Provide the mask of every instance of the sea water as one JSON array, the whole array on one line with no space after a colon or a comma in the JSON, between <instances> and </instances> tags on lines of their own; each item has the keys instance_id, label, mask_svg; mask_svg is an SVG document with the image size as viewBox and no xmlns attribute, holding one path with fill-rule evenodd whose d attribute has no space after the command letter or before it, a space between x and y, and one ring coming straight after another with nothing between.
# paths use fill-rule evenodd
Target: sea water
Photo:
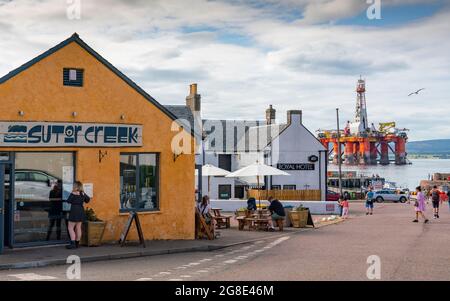
<instances>
[{"instance_id":1,"label":"sea water","mask_svg":"<svg viewBox=\"0 0 450 301\"><path fill-rule=\"evenodd\" d=\"M378 175L386 179L386 181L395 182L398 187L413 189L418 186L421 180L426 180L435 173L450 173L450 159L408 159L413 163L410 165L402 165L400 166L392 164L385 166L380 165L374 166L352 166L342 165L342 171L356 171L369 176ZM328 170L334 171L338 171L338 166L330 163Z\"/></svg>"}]
</instances>

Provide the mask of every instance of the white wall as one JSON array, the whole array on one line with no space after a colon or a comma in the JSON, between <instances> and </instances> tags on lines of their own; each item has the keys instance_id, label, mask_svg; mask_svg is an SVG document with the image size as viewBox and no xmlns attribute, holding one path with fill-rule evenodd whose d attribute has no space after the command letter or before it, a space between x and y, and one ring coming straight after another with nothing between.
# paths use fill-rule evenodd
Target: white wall
<instances>
[{"instance_id":1,"label":"white wall","mask_svg":"<svg viewBox=\"0 0 450 301\"><path fill-rule=\"evenodd\" d=\"M320 189L322 192L322 201L325 201L326 195L326 168L327 164L326 155L326 150L322 144L301 124L301 114L295 114L291 116L291 123L278 137L274 139L271 148L272 160L270 163L276 168L277 163L287 163L289 164L304 163L314 164L314 170L310 170L294 171L290 170L286 171L291 176L272 176L272 185L296 185L297 190L311 189L316 190ZM319 157L319 161L314 163L308 161L308 156L315 155Z\"/></svg>"}]
</instances>

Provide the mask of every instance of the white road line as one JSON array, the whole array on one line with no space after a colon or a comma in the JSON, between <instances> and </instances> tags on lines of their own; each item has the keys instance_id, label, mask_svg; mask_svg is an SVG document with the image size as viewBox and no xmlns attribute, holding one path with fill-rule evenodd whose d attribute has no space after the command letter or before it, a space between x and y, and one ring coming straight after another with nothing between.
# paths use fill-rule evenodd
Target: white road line
<instances>
[{"instance_id":1,"label":"white road line","mask_svg":"<svg viewBox=\"0 0 450 301\"><path fill-rule=\"evenodd\" d=\"M207 273L210 271L206 270L200 270L196 271L196 273Z\"/></svg>"},{"instance_id":2,"label":"white road line","mask_svg":"<svg viewBox=\"0 0 450 301\"><path fill-rule=\"evenodd\" d=\"M154 278L140 278L135 281L150 281Z\"/></svg>"},{"instance_id":3,"label":"white road line","mask_svg":"<svg viewBox=\"0 0 450 301\"><path fill-rule=\"evenodd\" d=\"M177 278L172 278L174 279L169 279L169 281L183 281L183 279Z\"/></svg>"},{"instance_id":4,"label":"white road line","mask_svg":"<svg viewBox=\"0 0 450 301\"><path fill-rule=\"evenodd\" d=\"M193 276L189 275L182 275L179 277L184 278L190 278Z\"/></svg>"},{"instance_id":5,"label":"white road line","mask_svg":"<svg viewBox=\"0 0 450 301\"><path fill-rule=\"evenodd\" d=\"M50 280L57 279L56 277L50 276L41 275L33 273L25 273L21 274L16 274L8 275L8 276L17 278L20 280L26 281L41 280Z\"/></svg>"},{"instance_id":6,"label":"white road line","mask_svg":"<svg viewBox=\"0 0 450 301\"><path fill-rule=\"evenodd\" d=\"M168 272L160 272L159 275L169 275L172 273Z\"/></svg>"},{"instance_id":7,"label":"white road line","mask_svg":"<svg viewBox=\"0 0 450 301\"><path fill-rule=\"evenodd\" d=\"M200 260L200 262L204 262L211 261L213 260L209 258L204 259Z\"/></svg>"},{"instance_id":8,"label":"white road line","mask_svg":"<svg viewBox=\"0 0 450 301\"><path fill-rule=\"evenodd\" d=\"M237 262L237 260L228 260L223 262L226 264L231 264Z\"/></svg>"}]
</instances>

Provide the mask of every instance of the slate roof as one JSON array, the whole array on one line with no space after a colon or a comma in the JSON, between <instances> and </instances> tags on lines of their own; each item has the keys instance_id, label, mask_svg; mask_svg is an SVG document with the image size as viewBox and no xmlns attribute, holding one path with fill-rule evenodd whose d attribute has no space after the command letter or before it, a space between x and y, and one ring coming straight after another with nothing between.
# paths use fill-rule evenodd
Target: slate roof
<instances>
[{"instance_id":1,"label":"slate roof","mask_svg":"<svg viewBox=\"0 0 450 301\"><path fill-rule=\"evenodd\" d=\"M2 84L8 80L12 78L49 56L73 42L76 43L100 62L111 71L123 80L146 99L173 120L178 120L177 116L175 115L169 110L162 105L129 78L100 55L82 40L76 32L72 36L55 46L31 60L19 67L13 70L4 76L0 78L0 84ZM195 134L192 131L191 134Z\"/></svg>"}]
</instances>

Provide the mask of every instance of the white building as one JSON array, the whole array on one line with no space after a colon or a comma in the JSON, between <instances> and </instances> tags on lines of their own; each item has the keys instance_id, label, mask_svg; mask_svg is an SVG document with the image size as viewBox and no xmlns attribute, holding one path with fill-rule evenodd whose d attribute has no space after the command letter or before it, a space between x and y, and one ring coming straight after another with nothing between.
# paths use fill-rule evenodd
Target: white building
<instances>
[{"instance_id":1,"label":"white building","mask_svg":"<svg viewBox=\"0 0 450 301\"><path fill-rule=\"evenodd\" d=\"M201 98L197 91L197 86L193 84L189 95L186 99L186 106L167 106L167 108L180 118L185 119L194 127L198 137L203 136L196 159L196 165L210 164L229 171L234 171L258 161L286 171L291 176L283 176L265 177L263 187L271 189L307 190L320 190L320 200L325 201L327 188L327 152L325 148L315 136L302 123L302 110L288 110L286 123L279 124L275 122L275 110L270 106L266 111L265 120L214 120L201 118ZM211 199L246 199L246 188L255 186L256 178L242 178L238 179L222 177L210 177L210 189L208 193L208 177L202 177L202 194L209 194ZM193 125L202 123L202 129Z\"/></svg>"}]
</instances>

